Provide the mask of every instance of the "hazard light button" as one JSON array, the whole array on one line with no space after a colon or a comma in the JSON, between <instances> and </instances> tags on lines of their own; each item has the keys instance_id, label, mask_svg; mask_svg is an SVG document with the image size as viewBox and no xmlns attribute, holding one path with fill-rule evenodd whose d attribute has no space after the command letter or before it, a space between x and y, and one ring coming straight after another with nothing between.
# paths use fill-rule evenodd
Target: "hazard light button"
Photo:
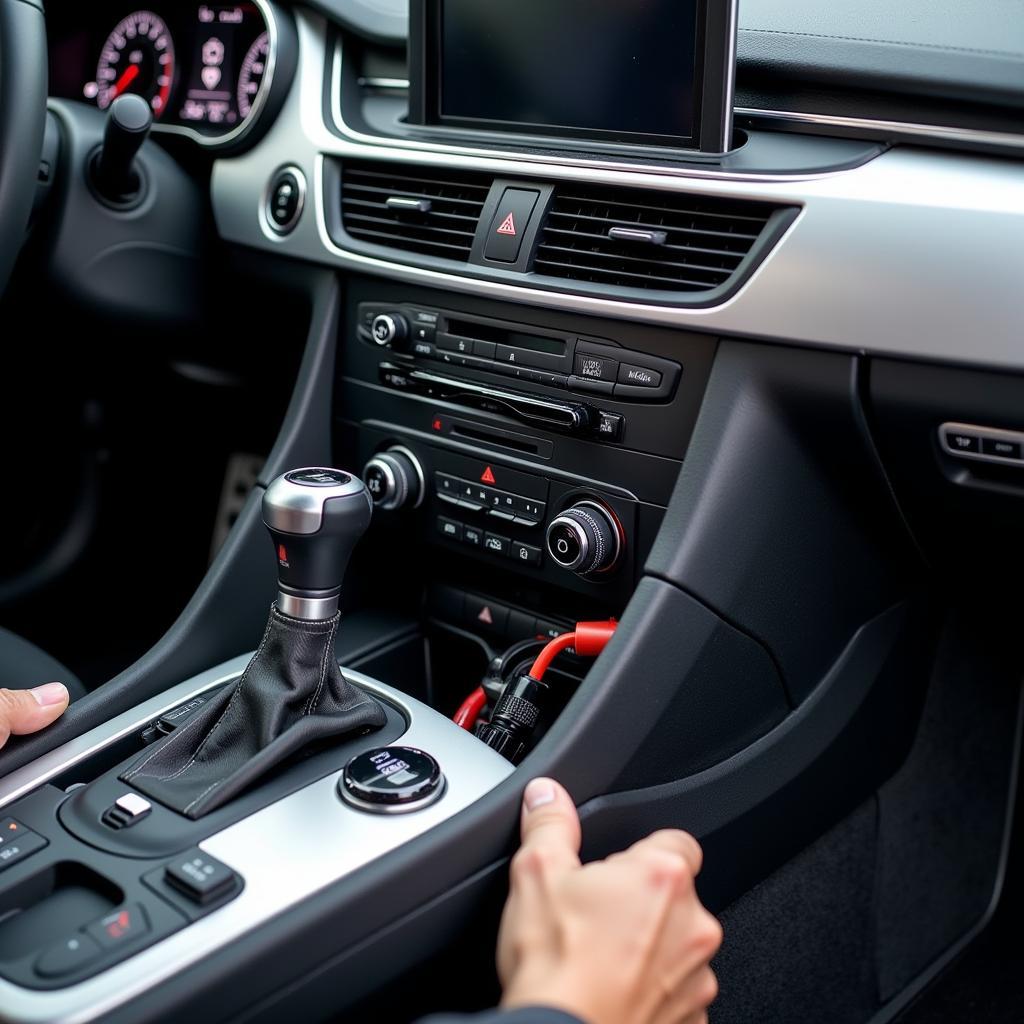
<instances>
[{"instance_id":1,"label":"hazard light button","mask_svg":"<svg viewBox=\"0 0 1024 1024\"><path fill-rule=\"evenodd\" d=\"M484 259L508 263L514 263L518 260L523 240L539 196L539 192L514 188L506 188L490 225L484 249Z\"/></svg>"}]
</instances>

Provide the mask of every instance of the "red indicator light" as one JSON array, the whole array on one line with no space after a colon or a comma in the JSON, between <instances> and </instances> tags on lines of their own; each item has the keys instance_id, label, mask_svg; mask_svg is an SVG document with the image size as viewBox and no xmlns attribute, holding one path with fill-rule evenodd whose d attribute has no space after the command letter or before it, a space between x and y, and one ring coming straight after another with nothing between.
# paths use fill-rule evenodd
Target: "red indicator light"
<instances>
[{"instance_id":1,"label":"red indicator light","mask_svg":"<svg viewBox=\"0 0 1024 1024\"><path fill-rule=\"evenodd\" d=\"M435 418L432 423L432 429L435 431L440 432L443 426L441 418Z\"/></svg>"},{"instance_id":2,"label":"red indicator light","mask_svg":"<svg viewBox=\"0 0 1024 1024\"><path fill-rule=\"evenodd\" d=\"M496 479L490 466L487 466L484 471L480 479L482 483L488 484L492 485L496 483Z\"/></svg>"},{"instance_id":3,"label":"red indicator light","mask_svg":"<svg viewBox=\"0 0 1024 1024\"><path fill-rule=\"evenodd\" d=\"M288 559L286 548L283 544L278 546L278 557L280 562L285 563L289 560Z\"/></svg>"}]
</instances>

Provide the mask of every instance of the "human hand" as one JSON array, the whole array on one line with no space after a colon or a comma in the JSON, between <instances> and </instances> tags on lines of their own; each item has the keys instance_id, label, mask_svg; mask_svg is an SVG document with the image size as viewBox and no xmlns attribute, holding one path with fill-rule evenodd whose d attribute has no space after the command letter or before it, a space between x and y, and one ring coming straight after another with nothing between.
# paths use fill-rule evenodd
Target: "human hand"
<instances>
[{"instance_id":1,"label":"human hand","mask_svg":"<svg viewBox=\"0 0 1024 1024\"><path fill-rule=\"evenodd\" d=\"M522 817L522 845L512 861L511 888L499 931L497 963L505 1008L544 1006L564 1010L590 1024L705 1024L707 1008L717 994L717 982L709 963L721 944L722 932L718 921L702 906L693 885L702 863L702 849L693 837L678 830L659 831L608 859L582 866L578 856L581 838L578 814L566 790L549 779L535 779L526 787Z\"/></svg>"},{"instance_id":2,"label":"human hand","mask_svg":"<svg viewBox=\"0 0 1024 1024\"><path fill-rule=\"evenodd\" d=\"M63 683L52 682L27 690L0 689L0 749L4 746L11 735L22 735L36 732L51 724L67 709L69 702L69 692Z\"/></svg>"}]
</instances>

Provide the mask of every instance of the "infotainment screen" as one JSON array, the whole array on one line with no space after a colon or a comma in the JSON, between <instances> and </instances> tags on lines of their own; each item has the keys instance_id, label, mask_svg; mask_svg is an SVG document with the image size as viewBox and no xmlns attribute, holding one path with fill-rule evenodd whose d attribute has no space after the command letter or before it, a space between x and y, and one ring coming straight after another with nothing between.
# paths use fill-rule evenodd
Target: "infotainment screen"
<instances>
[{"instance_id":1,"label":"infotainment screen","mask_svg":"<svg viewBox=\"0 0 1024 1024\"><path fill-rule=\"evenodd\" d=\"M411 123L462 129L530 135L557 135L566 140L623 145L652 144L719 152L729 149L735 28L734 0L411 0Z\"/></svg>"}]
</instances>

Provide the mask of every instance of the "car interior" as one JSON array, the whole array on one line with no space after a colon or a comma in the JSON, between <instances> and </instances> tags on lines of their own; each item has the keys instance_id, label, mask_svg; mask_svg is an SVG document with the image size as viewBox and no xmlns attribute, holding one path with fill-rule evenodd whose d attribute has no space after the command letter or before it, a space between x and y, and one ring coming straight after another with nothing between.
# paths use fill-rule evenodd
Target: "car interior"
<instances>
[{"instance_id":1,"label":"car interior","mask_svg":"<svg viewBox=\"0 0 1024 1024\"><path fill-rule=\"evenodd\" d=\"M939 1024L1024 1021L1017 920L1024 904L1019 815L1024 544L1024 17L1018 4L782 0L205 0L0 1L0 319L4 364L0 687L64 681L73 700L59 721L0 749L0 1022L414 1021L433 1011L481 1011L501 998L493 952L526 781L542 774L563 782L581 812L585 860L604 857L663 827L689 830L705 849L697 892L724 927L711 1024Z\"/></svg>"}]
</instances>

